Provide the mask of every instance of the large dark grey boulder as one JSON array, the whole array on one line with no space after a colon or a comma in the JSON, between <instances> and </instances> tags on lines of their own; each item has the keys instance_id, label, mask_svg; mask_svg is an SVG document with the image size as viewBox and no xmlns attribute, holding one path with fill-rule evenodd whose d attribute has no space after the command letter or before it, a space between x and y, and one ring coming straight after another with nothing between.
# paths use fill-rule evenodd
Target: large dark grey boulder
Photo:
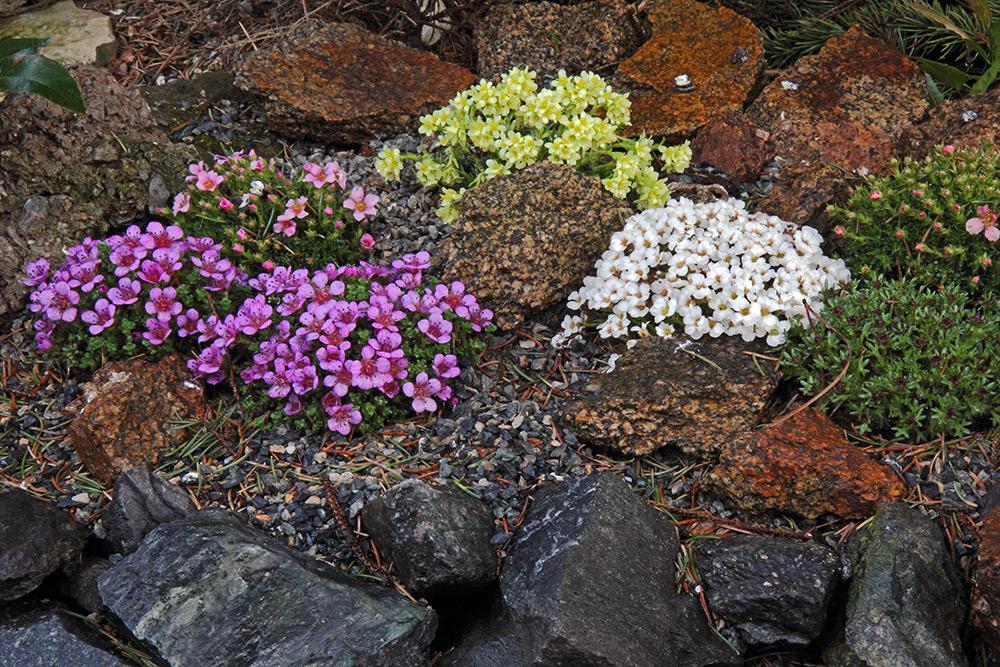
<instances>
[{"instance_id":1,"label":"large dark grey boulder","mask_svg":"<svg viewBox=\"0 0 1000 667\"><path fill-rule=\"evenodd\" d=\"M15 667L124 667L130 664L117 657L103 638L80 619L70 616L63 605L46 600L41 600L31 597L0 607L0 665Z\"/></svg>"},{"instance_id":2,"label":"large dark grey boulder","mask_svg":"<svg viewBox=\"0 0 1000 667\"><path fill-rule=\"evenodd\" d=\"M740 641L755 645L805 646L820 635L825 625L828 606L840 577L840 559L834 551L824 545L772 537L749 535L738 535L720 540L699 540L694 546L697 568L705 589L706 598L713 615L725 621L728 627L735 630Z\"/></svg>"},{"instance_id":3,"label":"large dark grey boulder","mask_svg":"<svg viewBox=\"0 0 1000 667\"><path fill-rule=\"evenodd\" d=\"M675 560L679 547L675 529L667 518L636 496L622 480L608 472L549 487L533 493L535 501L512 544L501 574L501 599L490 616L450 654L442 658L441 665L489 667L533 666L699 666L740 664L740 660L709 627L697 599L675 593Z\"/></svg>"},{"instance_id":4,"label":"large dark grey boulder","mask_svg":"<svg viewBox=\"0 0 1000 667\"><path fill-rule=\"evenodd\" d=\"M127 554L134 552L147 534L158 525L181 519L195 510L196 506L184 490L167 482L159 476L142 467L133 467L123 472L116 480L111 504L103 517L103 525L107 532L107 539L120 553Z\"/></svg>"},{"instance_id":5,"label":"large dark grey boulder","mask_svg":"<svg viewBox=\"0 0 1000 667\"><path fill-rule=\"evenodd\" d=\"M848 552L853 568L844 626L824 653L825 664L832 666L903 667L962 667L968 664L961 645L959 632L966 615L965 597L961 581L946 549L943 531L930 519L903 503L881 504L872 521L848 541Z\"/></svg>"},{"instance_id":6,"label":"large dark grey boulder","mask_svg":"<svg viewBox=\"0 0 1000 667\"><path fill-rule=\"evenodd\" d=\"M381 552L383 560L393 562L395 575L411 594L434 601L443 597L464 595L486 587L497 578L497 558L495 548L489 544L495 530L492 513L485 503L465 494L454 487L434 486L418 480L409 480L392 488L375 500L367 504L362 513L363 526Z\"/></svg>"},{"instance_id":7,"label":"large dark grey boulder","mask_svg":"<svg viewBox=\"0 0 1000 667\"><path fill-rule=\"evenodd\" d=\"M238 515L206 508L175 522L158 526L146 537L139 549L104 573L98 580L101 599L135 637L152 648L173 667L224 665L228 667L300 666L423 665L437 624L433 610L410 603L394 590L369 586L330 565L298 553L248 525Z\"/></svg>"},{"instance_id":8,"label":"large dark grey boulder","mask_svg":"<svg viewBox=\"0 0 1000 667\"><path fill-rule=\"evenodd\" d=\"M79 524L67 513L59 509L53 504L38 499L18 488L0 494L0 603L16 599L32 591L49 575L76 558L81 552L90 533L86 528Z\"/></svg>"}]
</instances>

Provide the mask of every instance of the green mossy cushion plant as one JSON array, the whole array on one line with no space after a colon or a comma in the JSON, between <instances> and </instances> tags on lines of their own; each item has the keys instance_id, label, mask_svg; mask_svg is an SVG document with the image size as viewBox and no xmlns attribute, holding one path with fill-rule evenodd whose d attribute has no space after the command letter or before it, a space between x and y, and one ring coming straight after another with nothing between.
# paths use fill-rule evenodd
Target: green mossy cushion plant
<instances>
[{"instance_id":1,"label":"green mossy cushion plant","mask_svg":"<svg viewBox=\"0 0 1000 667\"><path fill-rule=\"evenodd\" d=\"M840 224L834 231L845 238L842 254L852 272L868 270L892 277L910 277L931 287L953 283L961 284L973 294L993 294L1000 286L1000 272L994 260L998 248L995 224L989 217L1000 203L1000 155L990 143L980 148L957 150L950 146L941 146L922 160L908 158L893 163L889 175L881 177L868 177L843 208L830 206L828 210ZM984 225L977 230L973 219L979 219Z\"/></svg>"},{"instance_id":2,"label":"green mossy cushion plant","mask_svg":"<svg viewBox=\"0 0 1000 667\"><path fill-rule=\"evenodd\" d=\"M845 410L859 433L878 432L917 442L968 434L978 419L991 419L994 427L1000 426L1000 354L1000 312L993 298L975 302L959 287L952 284L939 291L907 280L886 280L878 276L860 274L850 288L827 292L822 320L812 316L806 326L792 328L780 358L782 372L798 380L804 394L815 395L836 378L851 357L849 370L825 397L828 407Z\"/></svg>"}]
</instances>

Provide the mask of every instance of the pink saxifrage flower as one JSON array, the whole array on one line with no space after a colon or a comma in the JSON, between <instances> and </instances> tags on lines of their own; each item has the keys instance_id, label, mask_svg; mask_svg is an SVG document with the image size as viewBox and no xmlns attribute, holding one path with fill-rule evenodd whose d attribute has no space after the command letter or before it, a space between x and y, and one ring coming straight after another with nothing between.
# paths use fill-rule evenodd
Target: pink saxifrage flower
<instances>
[{"instance_id":1,"label":"pink saxifrage flower","mask_svg":"<svg viewBox=\"0 0 1000 667\"><path fill-rule=\"evenodd\" d=\"M354 218L358 221L364 220L369 215L374 213L374 207L379 201L378 195L370 194L366 195L360 186L355 186L352 190L349 197L344 203L344 208L353 210Z\"/></svg>"},{"instance_id":2,"label":"pink saxifrage flower","mask_svg":"<svg viewBox=\"0 0 1000 667\"><path fill-rule=\"evenodd\" d=\"M201 171L197 177L196 186L199 190L206 191L214 191L217 186L223 182L224 176L221 175L214 171Z\"/></svg>"},{"instance_id":3,"label":"pink saxifrage flower","mask_svg":"<svg viewBox=\"0 0 1000 667\"><path fill-rule=\"evenodd\" d=\"M433 412L437 410L437 405L432 396L439 393L442 387L441 382L434 378L429 378L426 372L421 372L416 377L413 382L405 382L402 388L404 394L408 397L412 398L412 407L416 413L425 412Z\"/></svg>"},{"instance_id":4,"label":"pink saxifrage flower","mask_svg":"<svg viewBox=\"0 0 1000 667\"><path fill-rule=\"evenodd\" d=\"M183 212L187 212L190 207L190 196L187 192L177 193L174 199L172 209L174 217L175 216Z\"/></svg>"},{"instance_id":5,"label":"pink saxifrage flower","mask_svg":"<svg viewBox=\"0 0 1000 667\"><path fill-rule=\"evenodd\" d=\"M369 234L366 233L361 236L360 240L360 244L363 249L370 249L374 247L375 241L373 237Z\"/></svg>"},{"instance_id":6,"label":"pink saxifrage flower","mask_svg":"<svg viewBox=\"0 0 1000 667\"><path fill-rule=\"evenodd\" d=\"M988 205L982 205L977 207L977 212L980 217L971 218L966 222L965 227L967 232L974 235L983 232L986 239L992 243L1000 239L1000 228L997 227L997 217L995 213L991 212Z\"/></svg>"},{"instance_id":7,"label":"pink saxifrage flower","mask_svg":"<svg viewBox=\"0 0 1000 667\"><path fill-rule=\"evenodd\" d=\"M102 298L97 300L93 311L86 311L81 314L81 319L90 325L88 329L91 335L97 335L114 323L114 315L117 307L106 299Z\"/></svg>"}]
</instances>

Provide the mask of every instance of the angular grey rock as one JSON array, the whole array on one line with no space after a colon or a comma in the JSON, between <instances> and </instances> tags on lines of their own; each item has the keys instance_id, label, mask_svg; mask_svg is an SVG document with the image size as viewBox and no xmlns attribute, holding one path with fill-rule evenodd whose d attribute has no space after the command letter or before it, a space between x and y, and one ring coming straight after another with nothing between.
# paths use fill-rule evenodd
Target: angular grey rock
<instances>
[{"instance_id":1,"label":"angular grey rock","mask_svg":"<svg viewBox=\"0 0 1000 667\"><path fill-rule=\"evenodd\" d=\"M97 582L100 575L112 566L107 558L85 557L82 564L69 578L65 584L59 589L72 597L74 601L88 613L94 613L103 610L104 606L100 598Z\"/></svg>"},{"instance_id":2,"label":"angular grey rock","mask_svg":"<svg viewBox=\"0 0 1000 667\"><path fill-rule=\"evenodd\" d=\"M533 493L535 500L513 542L501 574L501 599L489 618L476 629L450 654L441 659L441 665L486 667L579 665L596 667L665 665L696 666L740 664L740 659L711 631L696 599L676 593L674 563L679 547L675 529L668 519L639 498L616 476L607 472L552 486Z\"/></svg>"},{"instance_id":3,"label":"angular grey rock","mask_svg":"<svg viewBox=\"0 0 1000 667\"><path fill-rule=\"evenodd\" d=\"M174 667L201 667L205 665L249 666L356 665L423 665L437 624L434 611L411 603L393 590L365 585L338 569L297 552L254 529L236 514L207 508L151 531L138 550L100 576L98 583L102 600L132 634Z\"/></svg>"},{"instance_id":4,"label":"angular grey rock","mask_svg":"<svg viewBox=\"0 0 1000 667\"><path fill-rule=\"evenodd\" d=\"M111 504L104 516L103 525L107 531L107 539L120 553L129 554L135 551L145 536L158 525L183 518L195 510L196 506L187 494L180 488L167 482L159 476L138 465L125 471L116 480Z\"/></svg>"},{"instance_id":5,"label":"angular grey rock","mask_svg":"<svg viewBox=\"0 0 1000 667\"><path fill-rule=\"evenodd\" d=\"M79 619L69 615L63 605L54 602L37 600L31 597L0 608L0 665L24 667L126 667L131 664L117 657L99 634Z\"/></svg>"},{"instance_id":6,"label":"angular grey rock","mask_svg":"<svg viewBox=\"0 0 1000 667\"><path fill-rule=\"evenodd\" d=\"M961 645L959 632L966 615L965 597L961 581L947 552L942 529L917 510L902 503L887 503L880 506L871 522L848 541L848 552L853 568L844 626L838 631L838 636L824 651L825 665L846 667L863 664L869 667L963 667L968 664Z\"/></svg>"},{"instance_id":7,"label":"angular grey rock","mask_svg":"<svg viewBox=\"0 0 1000 667\"><path fill-rule=\"evenodd\" d=\"M828 606L839 578L840 560L834 551L822 544L798 542L788 539L750 535L738 535L720 540L699 540L694 546L697 568L702 579L710 611L736 632L740 641L759 646L766 645L805 646L820 635L824 628Z\"/></svg>"},{"instance_id":8,"label":"angular grey rock","mask_svg":"<svg viewBox=\"0 0 1000 667\"><path fill-rule=\"evenodd\" d=\"M379 549L383 560L395 563L394 573L412 595L434 601L443 597L463 595L485 587L496 579L497 558L495 548L489 544L495 530L492 513L486 504L450 486L433 486L419 480L412 479L395 486L366 506L362 513L363 526Z\"/></svg>"},{"instance_id":9,"label":"angular grey rock","mask_svg":"<svg viewBox=\"0 0 1000 667\"><path fill-rule=\"evenodd\" d=\"M69 514L60 510L53 504L35 498L23 490L14 489L0 494L0 603L19 598L36 588L46 577L77 557L81 552L90 533L86 528L74 521Z\"/></svg>"}]
</instances>

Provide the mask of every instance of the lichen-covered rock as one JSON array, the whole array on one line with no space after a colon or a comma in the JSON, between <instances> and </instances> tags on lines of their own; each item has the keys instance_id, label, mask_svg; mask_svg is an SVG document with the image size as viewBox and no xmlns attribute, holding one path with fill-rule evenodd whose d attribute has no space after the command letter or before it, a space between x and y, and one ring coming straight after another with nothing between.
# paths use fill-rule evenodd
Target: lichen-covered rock
<instances>
[{"instance_id":1,"label":"lichen-covered rock","mask_svg":"<svg viewBox=\"0 0 1000 667\"><path fill-rule=\"evenodd\" d=\"M905 485L888 467L877 464L847 440L842 431L825 416L808 408L780 424L755 432L753 437L724 451L717 466L706 479L707 485L739 508L753 512L779 511L813 519L826 511L845 518L862 518L871 514L879 503L902 499L906 492Z\"/></svg>"},{"instance_id":2,"label":"lichen-covered rock","mask_svg":"<svg viewBox=\"0 0 1000 667\"><path fill-rule=\"evenodd\" d=\"M167 356L156 364L150 364L141 359L107 364L95 373L93 380L85 385L83 407L70 426L70 436L77 452L86 467L103 482L110 483L124 470L137 466L154 466L162 453L180 444L186 436L185 429L170 428L169 421L201 419L205 409L204 386L194 380L182 357L176 354Z\"/></svg>"},{"instance_id":3,"label":"lichen-covered rock","mask_svg":"<svg viewBox=\"0 0 1000 667\"><path fill-rule=\"evenodd\" d=\"M931 153L937 146L950 144L957 148L968 149L981 147L985 142L1000 143L1000 88L995 86L981 94L946 101L929 110L927 119L919 124L906 128L900 137L898 155L921 158Z\"/></svg>"},{"instance_id":4,"label":"lichen-covered rock","mask_svg":"<svg viewBox=\"0 0 1000 667\"><path fill-rule=\"evenodd\" d=\"M771 81L745 112L743 119L753 130L762 129L769 133L764 150L766 160L780 154L793 163L804 160L808 162L824 161L849 170L865 167L874 173L884 172L894 154L896 143L904 130L920 120L928 106L924 76L917 65L889 44L867 36L860 27L855 26L842 35L830 39L817 55L802 58ZM735 173L746 171L741 163L726 163L725 157L731 153L731 142L741 134L737 129L721 133L715 128L692 142L695 161L709 162ZM732 116L724 122L733 125Z\"/></svg>"},{"instance_id":5,"label":"lichen-covered rock","mask_svg":"<svg viewBox=\"0 0 1000 667\"><path fill-rule=\"evenodd\" d=\"M478 72L484 78L493 80L515 67L528 68L537 72L539 85L553 78L561 68L572 76L584 71L602 73L613 68L634 53L639 44L639 36L633 23L627 19L632 9L622 0L604 0L567 6L543 1L524 4L495 3L475 31Z\"/></svg>"},{"instance_id":6,"label":"lichen-covered rock","mask_svg":"<svg viewBox=\"0 0 1000 667\"><path fill-rule=\"evenodd\" d=\"M111 225L121 225L146 212L149 206L163 205L151 185L162 182L170 192L181 190L188 163L197 157L191 147L171 145L165 133L157 128L143 99L135 90L126 90L104 70L83 66L72 69L89 113L78 115L31 94L10 94L0 104L0 229L5 230L0 236L0 321L23 307L29 290L21 283L25 263L45 256L55 268L63 262L62 248L71 246L86 237L101 238Z\"/></svg>"},{"instance_id":7,"label":"lichen-covered rock","mask_svg":"<svg viewBox=\"0 0 1000 667\"><path fill-rule=\"evenodd\" d=\"M779 374L766 363L755 364L753 357L743 351L763 353L768 349L761 340L747 343L738 337L723 336L716 339L707 338L697 342L681 337L666 339L655 337L643 339L618 360L615 370L608 374L595 376L588 387L594 390L567 405L564 421L581 438L600 446L629 455L642 455L669 445L702 459L711 458L729 444L747 439L752 425L778 382Z\"/></svg>"},{"instance_id":8,"label":"lichen-covered rock","mask_svg":"<svg viewBox=\"0 0 1000 667\"><path fill-rule=\"evenodd\" d=\"M443 245L449 256L444 265L445 281L459 280L494 312L494 323L503 329L514 328L531 312L543 309L566 298L581 282L607 247L613 233L620 230L631 211L625 202L616 199L605 190L596 176L584 176L570 166L543 161L521 171L495 178L465 193L461 205L461 213L452 225L453 232Z\"/></svg>"},{"instance_id":9,"label":"lichen-covered rock","mask_svg":"<svg viewBox=\"0 0 1000 667\"><path fill-rule=\"evenodd\" d=\"M779 217L784 220L792 221L800 225L814 227L822 236L827 237L833 223L825 208L830 204L842 204L849 197L850 188L841 171L823 162L809 163L801 162L786 166L780 172L772 190L755 204L755 210Z\"/></svg>"},{"instance_id":10,"label":"lichen-covered rock","mask_svg":"<svg viewBox=\"0 0 1000 667\"><path fill-rule=\"evenodd\" d=\"M0 494L0 604L20 597L35 589L46 577L74 559L81 553L90 532L74 521L70 515L58 509L55 505L36 498L21 489L13 489Z\"/></svg>"},{"instance_id":11,"label":"lichen-covered rock","mask_svg":"<svg viewBox=\"0 0 1000 667\"><path fill-rule=\"evenodd\" d=\"M32 598L0 607L0 664L21 667L58 667L71 665L75 667L127 667L135 663L127 662L116 656L110 643L85 621L72 615L69 609L60 603Z\"/></svg>"},{"instance_id":12,"label":"lichen-covered rock","mask_svg":"<svg viewBox=\"0 0 1000 667\"><path fill-rule=\"evenodd\" d=\"M184 490L143 467L134 467L124 471L116 480L111 503L103 517L102 524L107 532L107 539L121 554L129 554L136 550L145 536L157 525L180 519L194 511L197 507Z\"/></svg>"},{"instance_id":13,"label":"lichen-covered rock","mask_svg":"<svg viewBox=\"0 0 1000 667\"><path fill-rule=\"evenodd\" d=\"M714 635L696 599L675 591L674 560L679 550L676 532L669 520L635 494L621 478L611 473L602 473L543 488L532 493L534 500L510 546L501 575L501 598L489 618L440 661L442 665L457 667L567 666L624 667L671 664L680 667L721 667L740 663L739 656Z\"/></svg>"},{"instance_id":14,"label":"lichen-covered rock","mask_svg":"<svg viewBox=\"0 0 1000 667\"><path fill-rule=\"evenodd\" d=\"M363 143L379 132L395 132L415 128L419 117L446 105L454 95L475 83L476 77L461 67L440 60L433 55L375 35L351 24L322 25L307 23L286 39L278 40L273 48L256 52L238 66L236 83L240 87L266 96L265 112L272 129L288 136L351 145Z\"/></svg>"},{"instance_id":15,"label":"lichen-covered rock","mask_svg":"<svg viewBox=\"0 0 1000 667\"><path fill-rule=\"evenodd\" d=\"M40 49L39 53L66 66L93 64L102 66L114 59L117 51L117 42L112 29L110 16L102 13L78 8L71 0L63 0L50 7L25 13L15 17L0 20L0 38L11 36L21 38L47 39L48 43Z\"/></svg>"},{"instance_id":16,"label":"lichen-covered rock","mask_svg":"<svg viewBox=\"0 0 1000 667\"><path fill-rule=\"evenodd\" d=\"M986 514L979 532L980 539L976 570L976 580L972 595L970 618L974 626L981 632L984 639L996 652L1000 653L1000 511L994 509Z\"/></svg>"},{"instance_id":17,"label":"lichen-covered rock","mask_svg":"<svg viewBox=\"0 0 1000 667\"><path fill-rule=\"evenodd\" d=\"M853 568L844 624L823 654L825 664L831 667L895 667L904 665L916 667L963 667L968 664L958 635L966 617L965 595L960 577L949 555L942 529L917 509L902 503L888 503L880 506L871 521L850 538L847 550Z\"/></svg>"},{"instance_id":18,"label":"lichen-covered rock","mask_svg":"<svg viewBox=\"0 0 1000 667\"><path fill-rule=\"evenodd\" d=\"M394 563L394 574L412 595L434 601L447 597L464 595L482 589L496 580L497 560L495 548L490 543L494 533L493 515L486 503L471 497L454 487L432 486L422 481L411 479L392 488L366 505L362 513L363 526L379 550L383 561Z\"/></svg>"},{"instance_id":19,"label":"lichen-covered rock","mask_svg":"<svg viewBox=\"0 0 1000 667\"><path fill-rule=\"evenodd\" d=\"M330 665L350 667L426 665L428 649L437 624L435 611L411 602L392 589L366 584L337 568L300 553L252 527L236 514L216 509L205 509L153 530L139 549L100 576L98 583L102 600L136 638L155 649L164 662L177 667L202 667L206 665L270 667Z\"/></svg>"},{"instance_id":20,"label":"lichen-covered rock","mask_svg":"<svg viewBox=\"0 0 1000 667\"><path fill-rule=\"evenodd\" d=\"M735 640L758 646L805 646L818 637L824 629L828 607L840 577L840 559L830 548L821 544L795 541L783 538L752 535L736 535L720 540L699 540L694 543L697 569L705 589L706 599L713 614L725 621L728 632L735 632Z\"/></svg>"},{"instance_id":21,"label":"lichen-covered rock","mask_svg":"<svg viewBox=\"0 0 1000 667\"><path fill-rule=\"evenodd\" d=\"M622 85L630 92L632 125L625 131L630 135L648 134L675 140L690 138L698 129L727 112L741 109L762 73L765 65L762 34L749 20L724 7L715 7L690 0L653 0L647 8L653 36L619 67ZM689 76L693 90L679 90L675 85L675 76Z\"/></svg>"}]
</instances>

